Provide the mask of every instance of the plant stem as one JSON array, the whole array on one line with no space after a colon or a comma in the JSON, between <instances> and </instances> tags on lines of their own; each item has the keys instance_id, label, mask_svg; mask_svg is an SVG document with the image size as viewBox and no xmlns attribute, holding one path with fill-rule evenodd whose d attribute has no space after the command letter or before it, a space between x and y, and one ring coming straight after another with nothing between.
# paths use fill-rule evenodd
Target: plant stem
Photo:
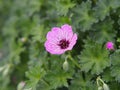
<instances>
[{"instance_id":1,"label":"plant stem","mask_svg":"<svg viewBox=\"0 0 120 90\"><path fill-rule=\"evenodd\" d=\"M80 67L80 65L70 56L72 55L68 55L66 58L66 59L69 58L79 69Z\"/></svg>"},{"instance_id":2,"label":"plant stem","mask_svg":"<svg viewBox=\"0 0 120 90\"><path fill-rule=\"evenodd\" d=\"M43 79L40 80L43 81L48 87L49 85L49 83Z\"/></svg>"},{"instance_id":3,"label":"plant stem","mask_svg":"<svg viewBox=\"0 0 120 90\"><path fill-rule=\"evenodd\" d=\"M97 81L96 79L97 83L97 85L100 86L99 81L103 83L101 84L104 84L104 81L99 77L97 77Z\"/></svg>"}]
</instances>

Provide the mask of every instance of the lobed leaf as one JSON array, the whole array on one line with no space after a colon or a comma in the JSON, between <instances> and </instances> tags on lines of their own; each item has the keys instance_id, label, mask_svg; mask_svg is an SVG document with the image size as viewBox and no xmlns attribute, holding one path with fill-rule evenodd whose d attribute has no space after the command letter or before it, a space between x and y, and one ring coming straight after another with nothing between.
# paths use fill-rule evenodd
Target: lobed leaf
<instances>
[{"instance_id":1,"label":"lobed leaf","mask_svg":"<svg viewBox=\"0 0 120 90\"><path fill-rule=\"evenodd\" d=\"M81 52L81 55L79 55L81 69L82 71L89 72L90 70L91 74L97 74L97 75L101 73L102 71L103 73L103 71L106 67L110 66L110 61L108 57L108 53L109 54L107 50L104 48L101 47L103 46L99 43L92 42L94 43L90 44L89 42L89 46L87 45L85 45L85 49Z\"/></svg>"}]
</instances>

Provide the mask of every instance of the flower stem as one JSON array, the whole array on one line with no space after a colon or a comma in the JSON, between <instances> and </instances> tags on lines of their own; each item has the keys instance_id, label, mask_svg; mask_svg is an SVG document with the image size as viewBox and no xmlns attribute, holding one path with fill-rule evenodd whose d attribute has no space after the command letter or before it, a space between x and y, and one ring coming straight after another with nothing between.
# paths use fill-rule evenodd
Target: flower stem
<instances>
[{"instance_id":1,"label":"flower stem","mask_svg":"<svg viewBox=\"0 0 120 90\"><path fill-rule=\"evenodd\" d=\"M66 59L69 58L79 69L80 67L80 65L70 56L72 55L68 55L66 58Z\"/></svg>"},{"instance_id":2,"label":"flower stem","mask_svg":"<svg viewBox=\"0 0 120 90\"><path fill-rule=\"evenodd\" d=\"M96 82L97 80L97 85L100 86L99 81L103 84L104 84L104 81L99 77L97 77Z\"/></svg>"},{"instance_id":3,"label":"flower stem","mask_svg":"<svg viewBox=\"0 0 120 90\"><path fill-rule=\"evenodd\" d=\"M48 87L49 85L49 83L43 79L40 80L43 81Z\"/></svg>"}]
</instances>

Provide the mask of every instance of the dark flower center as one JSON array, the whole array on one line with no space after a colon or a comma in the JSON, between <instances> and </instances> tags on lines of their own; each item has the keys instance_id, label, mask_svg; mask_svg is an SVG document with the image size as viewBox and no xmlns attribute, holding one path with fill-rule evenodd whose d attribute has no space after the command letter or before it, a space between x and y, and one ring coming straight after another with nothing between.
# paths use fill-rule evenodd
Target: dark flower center
<instances>
[{"instance_id":1,"label":"dark flower center","mask_svg":"<svg viewBox=\"0 0 120 90\"><path fill-rule=\"evenodd\" d=\"M69 45L69 41L64 39L63 39L61 40L60 40L58 45L59 45L61 49L66 49Z\"/></svg>"}]
</instances>

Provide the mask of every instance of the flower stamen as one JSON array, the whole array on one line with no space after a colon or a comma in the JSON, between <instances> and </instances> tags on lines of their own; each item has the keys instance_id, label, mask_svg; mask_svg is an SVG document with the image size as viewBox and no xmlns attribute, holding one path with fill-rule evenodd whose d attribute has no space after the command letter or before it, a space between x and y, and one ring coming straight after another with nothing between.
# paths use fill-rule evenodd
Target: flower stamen
<instances>
[{"instance_id":1,"label":"flower stamen","mask_svg":"<svg viewBox=\"0 0 120 90\"><path fill-rule=\"evenodd\" d=\"M61 49L67 49L65 48L69 47L69 41L65 39L61 39L63 40L60 40L58 45L59 45Z\"/></svg>"}]
</instances>

